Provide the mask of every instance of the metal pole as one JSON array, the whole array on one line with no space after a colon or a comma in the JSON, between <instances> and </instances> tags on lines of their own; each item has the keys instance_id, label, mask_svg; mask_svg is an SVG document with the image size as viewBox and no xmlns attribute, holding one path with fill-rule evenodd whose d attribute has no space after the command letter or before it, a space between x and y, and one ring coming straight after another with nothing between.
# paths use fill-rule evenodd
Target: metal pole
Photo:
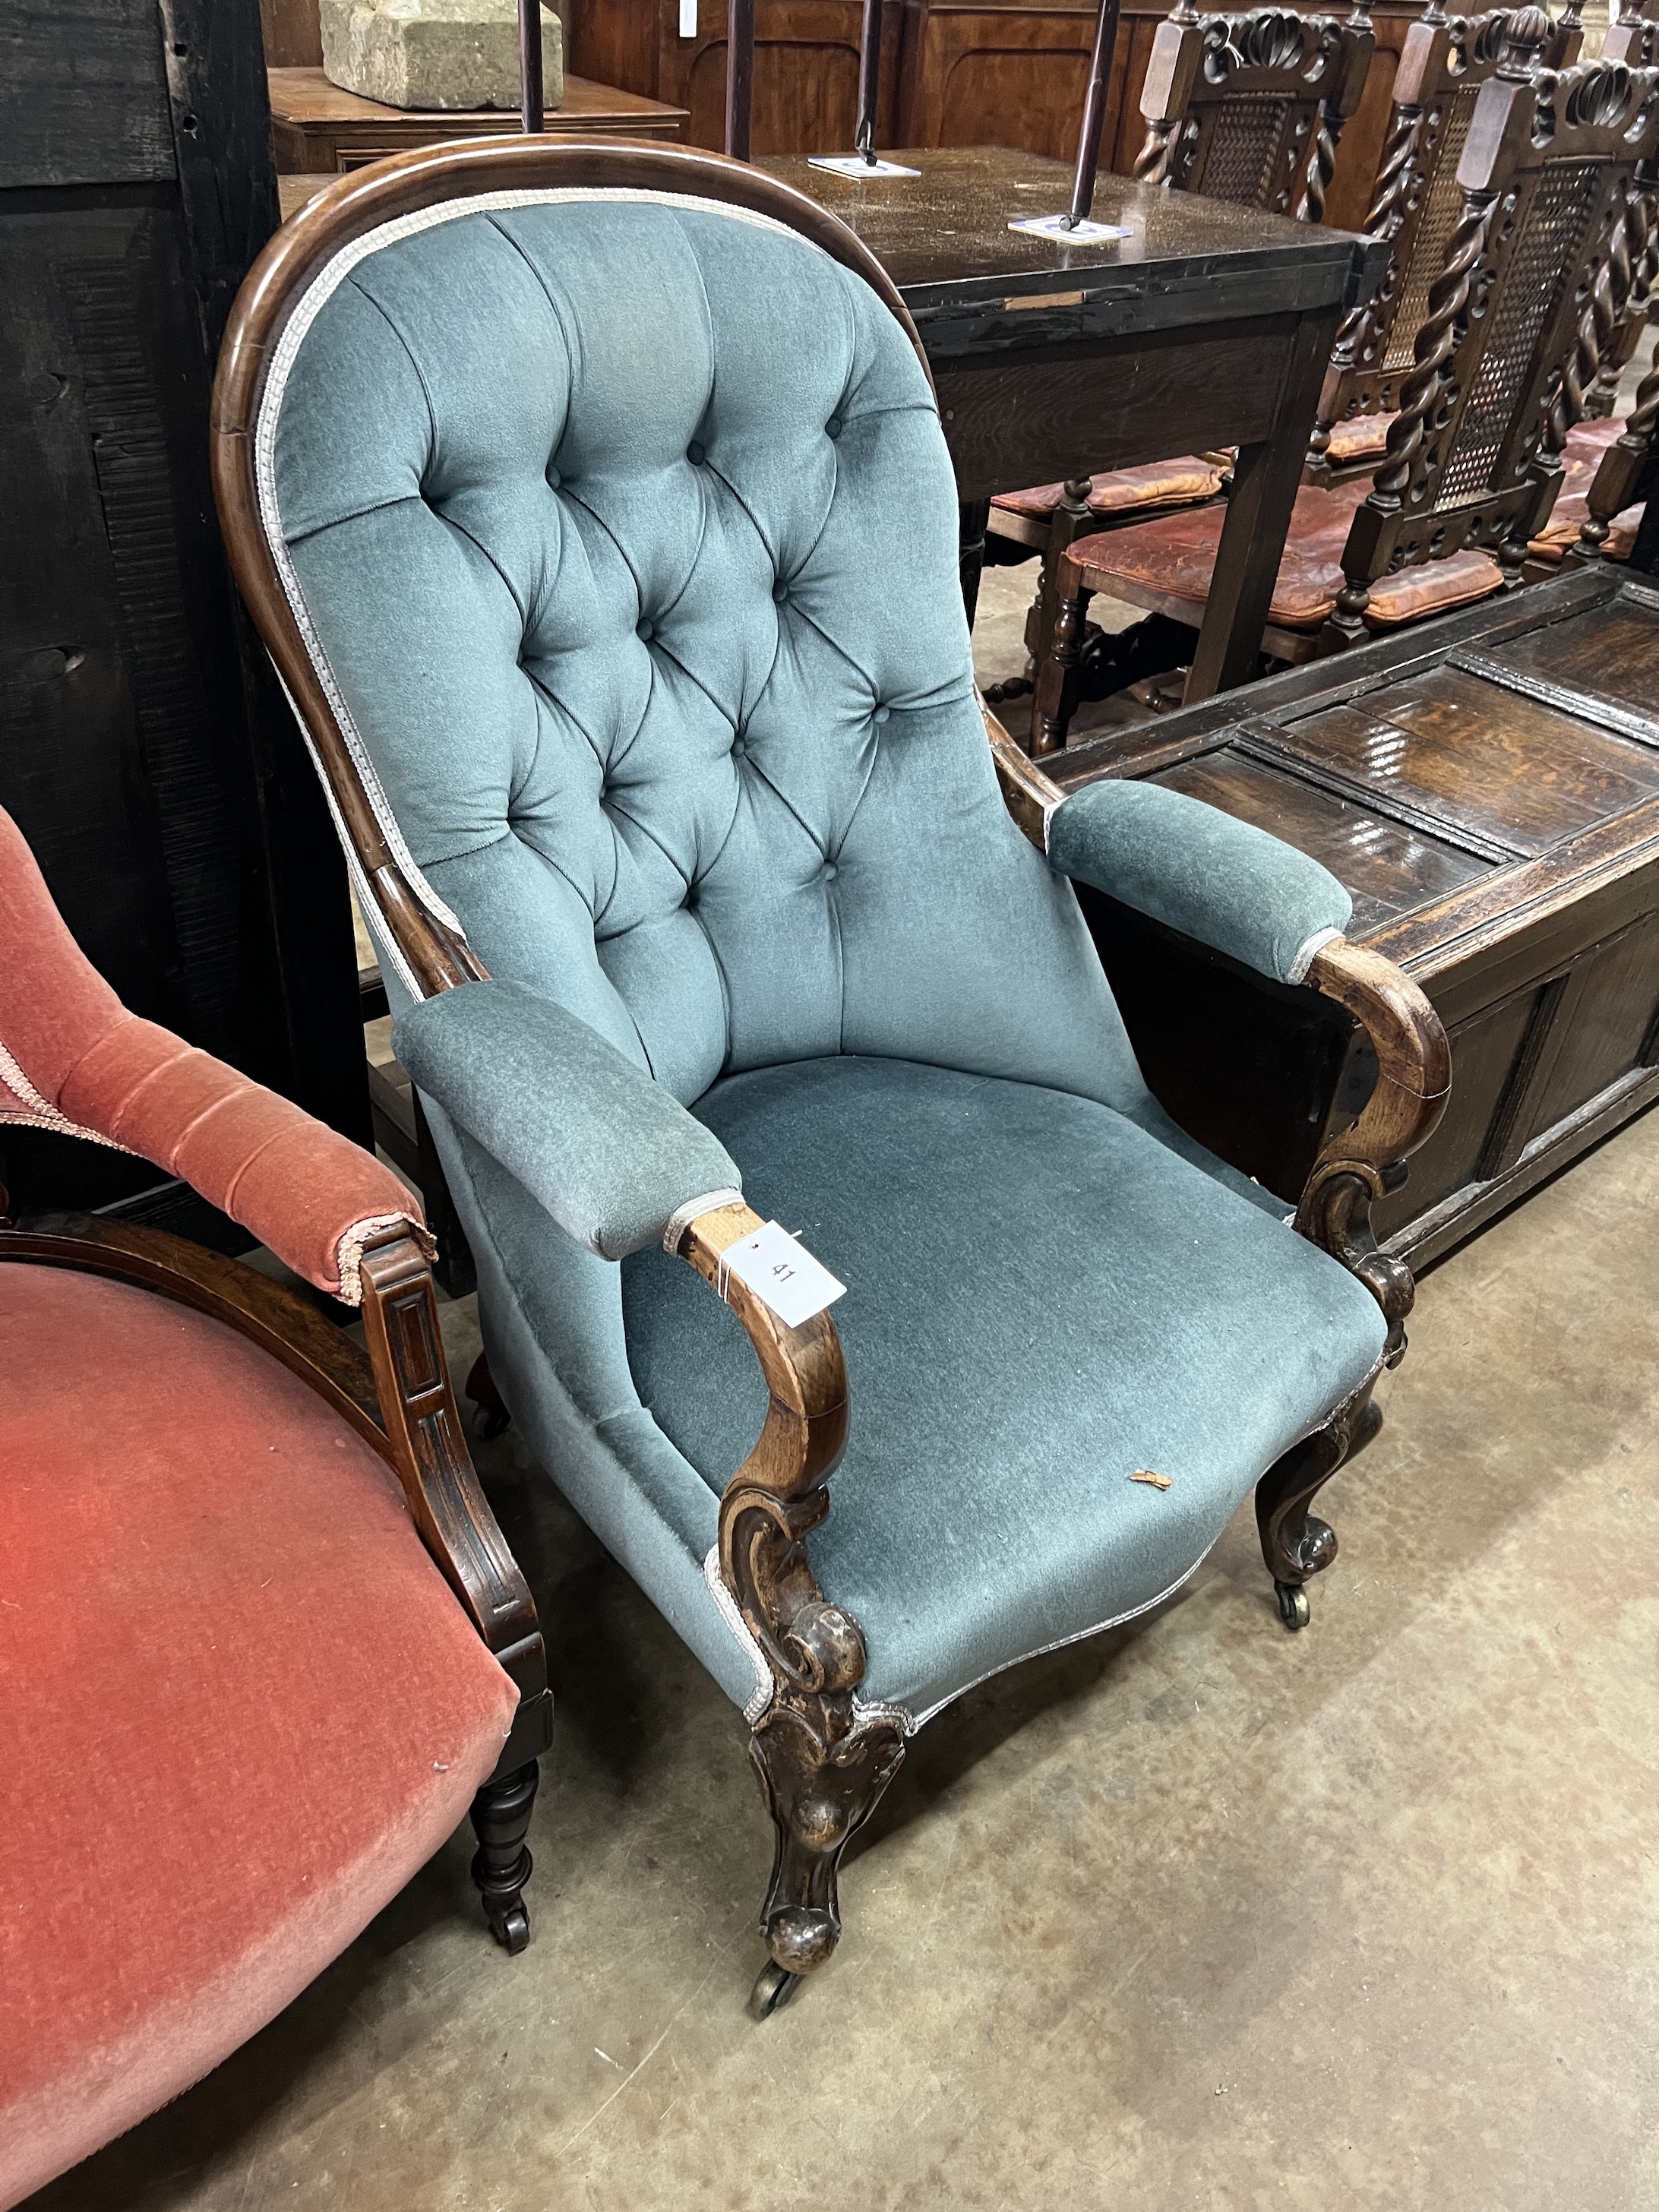
<instances>
[{"instance_id":1,"label":"metal pole","mask_svg":"<svg viewBox=\"0 0 1659 2212\"><path fill-rule=\"evenodd\" d=\"M746 161L750 158L752 98L755 37L754 0L728 0L726 73L726 153L730 157Z\"/></svg>"},{"instance_id":2,"label":"metal pole","mask_svg":"<svg viewBox=\"0 0 1659 2212\"><path fill-rule=\"evenodd\" d=\"M521 89L521 128L526 134L541 134L544 128L544 63L540 14L542 0L520 0L518 8Z\"/></svg>"},{"instance_id":3,"label":"metal pole","mask_svg":"<svg viewBox=\"0 0 1659 2212\"><path fill-rule=\"evenodd\" d=\"M1071 203L1066 223L1071 229L1090 219L1121 0L1100 0L1088 87L1078 149Z\"/></svg>"},{"instance_id":4,"label":"metal pole","mask_svg":"<svg viewBox=\"0 0 1659 2212\"><path fill-rule=\"evenodd\" d=\"M874 149L880 75L880 52L883 27L884 0L864 0L862 22L855 149L872 166L877 158Z\"/></svg>"}]
</instances>

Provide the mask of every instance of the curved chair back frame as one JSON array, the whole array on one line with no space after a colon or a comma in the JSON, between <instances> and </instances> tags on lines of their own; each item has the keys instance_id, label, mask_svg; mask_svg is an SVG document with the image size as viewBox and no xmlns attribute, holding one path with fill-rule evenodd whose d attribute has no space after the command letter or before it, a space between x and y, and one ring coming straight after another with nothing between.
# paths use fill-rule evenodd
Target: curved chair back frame
<instances>
[{"instance_id":1,"label":"curved chair back frame","mask_svg":"<svg viewBox=\"0 0 1659 2212\"><path fill-rule=\"evenodd\" d=\"M211 459L216 495L233 573L290 699L326 792L361 903L379 921L404 982L417 998L484 976L459 921L427 884L406 848L344 705L305 637L299 595L288 587L262 496L262 431L269 434L266 400L284 362L340 273L390 224L417 222L428 211L507 193L640 192L717 202L753 212L793 229L863 279L901 324L932 384L925 352L903 302L881 265L850 229L803 194L749 166L702 151L602 143L568 144L520 136L422 149L361 171L325 191L273 236L244 285L229 322L216 377L211 416Z\"/></svg>"}]
</instances>

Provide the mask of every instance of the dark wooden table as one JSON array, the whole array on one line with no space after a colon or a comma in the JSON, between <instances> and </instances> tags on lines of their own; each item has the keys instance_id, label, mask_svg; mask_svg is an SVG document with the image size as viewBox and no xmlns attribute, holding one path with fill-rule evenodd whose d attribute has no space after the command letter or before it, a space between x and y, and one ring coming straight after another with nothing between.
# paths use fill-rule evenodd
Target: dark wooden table
<instances>
[{"instance_id":1,"label":"dark wooden table","mask_svg":"<svg viewBox=\"0 0 1659 2212\"><path fill-rule=\"evenodd\" d=\"M1381 282L1388 248L1353 235L1103 174L1096 189L1095 219L1129 227L1129 237L1095 245L1066 245L1008 229L1009 218L1062 210L1070 197L1070 170L1060 162L994 147L907 151L890 157L921 171L916 178L845 179L791 156L759 164L833 210L866 241L902 291L930 357L964 510L965 591L972 613L986 504L993 494L1227 445L1238 447L1233 490L1187 697L1200 700L1252 675L1328 353L1340 315Z\"/></svg>"}]
</instances>

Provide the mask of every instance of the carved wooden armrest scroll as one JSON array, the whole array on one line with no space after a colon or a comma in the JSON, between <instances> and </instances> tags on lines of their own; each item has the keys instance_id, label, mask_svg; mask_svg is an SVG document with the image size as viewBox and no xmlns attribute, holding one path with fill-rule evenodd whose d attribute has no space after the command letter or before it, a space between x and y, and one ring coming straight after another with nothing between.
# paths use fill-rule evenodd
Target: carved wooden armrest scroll
<instances>
[{"instance_id":1,"label":"carved wooden armrest scroll","mask_svg":"<svg viewBox=\"0 0 1659 2212\"><path fill-rule=\"evenodd\" d=\"M838 1332L826 1312L795 1328L787 1324L721 1263L727 1249L765 1225L750 1207L738 1201L702 1213L680 1232L673 1249L722 1296L742 1323L759 1359L769 1394L766 1419L757 1443L722 1493L719 1527L720 1572L748 1628L768 1660L779 1690L813 1697L848 1697L863 1677L866 1660L862 1633L851 1616L823 1599L801 1540L830 1510L828 1480L845 1449L848 1414L846 1374Z\"/></svg>"},{"instance_id":2,"label":"carved wooden armrest scroll","mask_svg":"<svg viewBox=\"0 0 1659 2212\"><path fill-rule=\"evenodd\" d=\"M1340 1261L1371 1291L1389 1322L1388 1364L1396 1365L1405 1349L1404 1322L1414 1298L1414 1285L1406 1264L1379 1249L1370 1224L1370 1209L1397 1181L1395 1171L1431 1134L1445 1108L1452 1079L1449 1046L1438 1015L1421 989L1382 955L1339 938L1316 952L1306 981L1353 1015L1370 1037L1379 1065L1376 1088L1356 1124L1327 1141L1302 1192L1297 1215L1297 1229Z\"/></svg>"}]
</instances>

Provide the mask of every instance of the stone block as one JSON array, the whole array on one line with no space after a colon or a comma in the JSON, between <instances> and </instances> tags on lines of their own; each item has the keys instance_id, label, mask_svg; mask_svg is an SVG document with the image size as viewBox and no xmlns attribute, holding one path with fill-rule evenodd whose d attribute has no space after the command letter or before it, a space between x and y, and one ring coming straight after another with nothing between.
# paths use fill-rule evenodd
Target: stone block
<instances>
[{"instance_id":1,"label":"stone block","mask_svg":"<svg viewBox=\"0 0 1659 2212\"><path fill-rule=\"evenodd\" d=\"M520 101L517 0L320 0L323 70L336 85L367 99L406 110L518 109ZM540 10L543 36L544 104L550 110L561 105L563 86L562 25L544 5Z\"/></svg>"}]
</instances>

